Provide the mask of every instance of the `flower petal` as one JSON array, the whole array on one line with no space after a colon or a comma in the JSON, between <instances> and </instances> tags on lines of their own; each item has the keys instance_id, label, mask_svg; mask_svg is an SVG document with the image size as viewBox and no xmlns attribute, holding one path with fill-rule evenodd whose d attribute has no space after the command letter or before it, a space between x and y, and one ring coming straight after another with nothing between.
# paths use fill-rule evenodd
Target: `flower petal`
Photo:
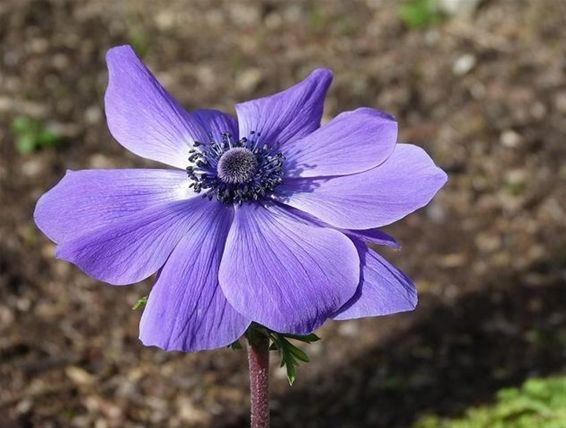
<instances>
[{"instance_id":1,"label":"flower petal","mask_svg":"<svg viewBox=\"0 0 566 428\"><path fill-rule=\"evenodd\" d=\"M384 226L400 219L429 203L438 190L447 182L447 175L433 163L432 159L419 147L407 144L398 144L393 153L384 163L368 171L352 175L328 178L289 180L278 188L277 200L313 215L333 226L346 229L366 229Z\"/></svg>"},{"instance_id":2,"label":"flower petal","mask_svg":"<svg viewBox=\"0 0 566 428\"><path fill-rule=\"evenodd\" d=\"M361 261L361 281L357 291L350 301L340 309L333 318L337 320L342 320L378 316L413 310L417 303L417 292L413 283L405 274L389 263L382 257L369 249L359 241L355 243L358 249Z\"/></svg>"},{"instance_id":3,"label":"flower petal","mask_svg":"<svg viewBox=\"0 0 566 428\"><path fill-rule=\"evenodd\" d=\"M248 137L252 131L261 134L261 142L272 145L283 144L304 137L319 127L322 116L325 96L332 79L332 71L325 69L316 69L306 79L286 90L270 96L238 104L236 106L240 132L240 137Z\"/></svg>"},{"instance_id":4,"label":"flower petal","mask_svg":"<svg viewBox=\"0 0 566 428\"><path fill-rule=\"evenodd\" d=\"M394 238L386 233L376 229L369 229L367 230L344 230L344 233L351 237L356 238L364 242L382 246L386 246L398 249L401 247Z\"/></svg>"},{"instance_id":5,"label":"flower petal","mask_svg":"<svg viewBox=\"0 0 566 428\"><path fill-rule=\"evenodd\" d=\"M307 334L318 327L353 295L359 282L359 258L352 242L343 234L335 230L323 228L292 215L282 207L274 205L265 207L259 204L245 204L237 209L228 238L219 273L220 283L225 296L235 309L248 318L280 333Z\"/></svg>"},{"instance_id":6,"label":"flower petal","mask_svg":"<svg viewBox=\"0 0 566 428\"><path fill-rule=\"evenodd\" d=\"M116 140L130 151L140 156L184 169L187 165L188 152L194 140L207 135L198 121L191 119L189 114L179 104L161 85L136 55L131 47L126 45L113 48L109 50L106 57L109 73L109 82L105 97L105 107L109 129Z\"/></svg>"},{"instance_id":7,"label":"flower petal","mask_svg":"<svg viewBox=\"0 0 566 428\"><path fill-rule=\"evenodd\" d=\"M202 222L202 218L207 216L213 202L198 197L191 199L171 202L141 211L109 226L93 230L75 239L63 242L58 248L57 257L73 263L90 276L114 285L124 285L138 282L148 277L161 268L182 237L189 233L197 233L196 229Z\"/></svg>"},{"instance_id":8,"label":"flower petal","mask_svg":"<svg viewBox=\"0 0 566 428\"><path fill-rule=\"evenodd\" d=\"M291 177L311 177L344 175L362 172L377 166L386 160L394 150L397 137L397 123L391 116L376 110L368 108L361 108L353 111L342 113L327 124L303 138L289 142L284 145L284 151L287 161L287 175Z\"/></svg>"},{"instance_id":9,"label":"flower petal","mask_svg":"<svg viewBox=\"0 0 566 428\"><path fill-rule=\"evenodd\" d=\"M104 226L108 226L126 217L146 209L166 204L171 201L190 198L197 194L188 188L189 183L185 172L177 170L141 169L124 169L122 170L94 170L68 171L64 177L58 184L39 199L34 214L35 223L52 241L59 243L73 239Z\"/></svg>"},{"instance_id":10,"label":"flower petal","mask_svg":"<svg viewBox=\"0 0 566 428\"><path fill-rule=\"evenodd\" d=\"M187 352L218 348L229 345L240 337L251 323L231 307L224 296L218 282L218 271L227 234L230 228L233 210L220 204L213 203L206 216L201 217L193 227L194 232L186 234L170 256L160 273L158 279L151 292L141 320L140 329L140 338L145 345L149 346L153 345L169 351L175 350Z\"/></svg>"},{"instance_id":11,"label":"flower petal","mask_svg":"<svg viewBox=\"0 0 566 428\"><path fill-rule=\"evenodd\" d=\"M304 211L299 210L289 206L285 206L285 209L294 215L303 219L310 223L313 223L321 227L335 229L352 238L356 238L364 242L370 243L382 246L386 246L398 249L401 247L393 237L378 229L356 230L337 228L322 221L318 218Z\"/></svg>"},{"instance_id":12,"label":"flower petal","mask_svg":"<svg viewBox=\"0 0 566 428\"><path fill-rule=\"evenodd\" d=\"M200 126L206 133L206 135L198 135L195 139L203 143L209 142L211 138L218 142L222 140L222 134L227 132L231 134L234 139L238 139L238 124L235 118L232 116L217 110L209 109L201 109L190 112L190 115L192 119L199 122Z\"/></svg>"}]
</instances>

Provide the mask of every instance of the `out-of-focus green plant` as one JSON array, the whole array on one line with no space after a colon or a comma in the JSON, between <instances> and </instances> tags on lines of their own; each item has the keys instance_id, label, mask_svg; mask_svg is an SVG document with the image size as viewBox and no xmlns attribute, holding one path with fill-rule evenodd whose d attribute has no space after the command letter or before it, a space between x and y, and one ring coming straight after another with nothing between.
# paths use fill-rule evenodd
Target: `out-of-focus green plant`
<instances>
[{"instance_id":1,"label":"out-of-focus green plant","mask_svg":"<svg viewBox=\"0 0 566 428\"><path fill-rule=\"evenodd\" d=\"M408 0L402 4L399 9L399 17L406 26L411 29L419 29L438 24L442 19L442 15L438 5L437 0Z\"/></svg>"},{"instance_id":2,"label":"out-of-focus green plant","mask_svg":"<svg viewBox=\"0 0 566 428\"><path fill-rule=\"evenodd\" d=\"M129 41L138 55L142 58L146 57L150 49L151 43L150 37L147 32L143 31L143 29L137 26L132 26L128 28Z\"/></svg>"},{"instance_id":3,"label":"out-of-focus green plant","mask_svg":"<svg viewBox=\"0 0 566 428\"><path fill-rule=\"evenodd\" d=\"M325 28L328 23L327 18L324 14L323 7L320 3L321 2L316 0L307 1L306 10L307 8L308 24L309 30L314 34L319 34L324 31Z\"/></svg>"},{"instance_id":4,"label":"out-of-focus green plant","mask_svg":"<svg viewBox=\"0 0 566 428\"><path fill-rule=\"evenodd\" d=\"M137 301L132 307L133 310L144 309L147 304L147 301L149 296L144 296L137 300Z\"/></svg>"},{"instance_id":5,"label":"out-of-focus green plant","mask_svg":"<svg viewBox=\"0 0 566 428\"><path fill-rule=\"evenodd\" d=\"M542 428L566 428L566 423L566 376L543 379L529 379L521 388L510 388L501 390L497 395L497 402L493 405L469 409L463 418L457 419L445 419L432 416L425 417L416 423L415 428Z\"/></svg>"},{"instance_id":6,"label":"out-of-focus green plant","mask_svg":"<svg viewBox=\"0 0 566 428\"><path fill-rule=\"evenodd\" d=\"M24 116L19 116L14 119L11 124L11 128L14 136L17 150L22 154L28 154L44 148L55 147L60 145L64 142L62 136L52 130L48 129L43 121Z\"/></svg>"},{"instance_id":7,"label":"out-of-focus green plant","mask_svg":"<svg viewBox=\"0 0 566 428\"><path fill-rule=\"evenodd\" d=\"M137 55L144 59L147 56L151 48L151 32L148 31L148 26L144 19L144 15L139 13L132 13L127 16L126 23L127 39L134 49Z\"/></svg>"}]
</instances>

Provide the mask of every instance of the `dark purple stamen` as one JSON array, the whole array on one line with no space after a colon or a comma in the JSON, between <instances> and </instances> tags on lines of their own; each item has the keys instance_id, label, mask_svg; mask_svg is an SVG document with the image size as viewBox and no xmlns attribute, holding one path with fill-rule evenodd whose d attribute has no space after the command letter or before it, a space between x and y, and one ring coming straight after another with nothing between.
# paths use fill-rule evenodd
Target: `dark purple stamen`
<instances>
[{"instance_id":1,"label":"dark purple stamen","mask_svg":"<svg viewBox=\"0 0 566 428\"><path fill-rule=\"evenodd\" d=\"M204 191L203 197L211 198L216 197L220 202L241 204L248 201L258 200L269 194L282 182L284 157L277 149L266 144L260 145L259 140L260 134L252 131L249 138L243 138L238 141L233 141L231 134L226 132L222 134L222 141L218 142L213 140L208 143L195 142L188 159L193 165L186 168L191 182L190 186L198 193Z\"/></svg>"}]
</instances>

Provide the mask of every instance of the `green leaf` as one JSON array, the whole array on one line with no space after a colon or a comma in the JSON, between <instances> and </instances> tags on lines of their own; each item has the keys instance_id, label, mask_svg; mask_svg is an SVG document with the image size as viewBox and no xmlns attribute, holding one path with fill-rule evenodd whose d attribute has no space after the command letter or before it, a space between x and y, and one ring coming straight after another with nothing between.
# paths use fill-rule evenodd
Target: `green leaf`
<instances>
[{"instance_id":1,"label":"green leaf","mask_svg":"<svg viewBox=\"0 0 566 428\"><path fill-rule=\"evenodd\" d=\"M291 387L294 383L296 379L296 364L288 364L290 363L286 364L286 370L288 382Z\"/></svg>"},{"instance_id":2,"label":"green leaf","mask_svg":"<svg viewBox=\"0 0 566 428\"><path fill-rule=\"evenodd\" d=\"M316 334L312 333L311 334L303 336L287 334L285 334L282 336L292 339L307 343L312 343L321 340Z\"/></svg>"},{"instance_id":3,"label":"green leaf","mask_svg":"<svg viewBox=\"0 0 566 428\"><path fill-rule=\"evenodd\" d=\"M420 29L439 23L442 17L437 4L437 0L409 0L400 6L399 11L399 17L408 28L413 29Z\"/></svg>"},{"instance_id":4,"label":"green leaf","mask_svg":"<svg viewBox=\"0 0 566 428\"><path fill-rule=\"evenodd\" d=\"M132 309L135 310L141 309L145 308L146 304L147 304L148 296L145 296L141 298L133 305Z\"/></svg>"},{"instance_id":5,"label":"green leaf","mask_svg":"<svg viewBox=\"0 0 566 428\"><path fill-rule=\"evenodd\" d=\"M43 148L55 147L63 143L63 139L60 135L46 127L46 126L42 121L23 116L19 116L14 119L11 124L11 128L14 138L17 150L22 154L28 154Z\"/></svg>"},{"instance_id":6,"label":"green leaf","mask_svg":"<svg viewBox=\"0 0 566 428\"><path fill-rule=\"evenodd\" d=\"M33 137L28 135L22 135L21 137L16 140L16 146L19 153L23 154L27 154L32 153L35 149L35 143Z\"/></svg>"},{"instance_id":7,"label":"green leaf","mask_svg":"<svg viewBox=\"0 0 566 428\"><path fill-rule=\"evenodd\" d=\"M302 350L294 345L290 344L289 350L294 357L299 360L303 362L310 362L308 355Z\"/></svg>"},{"instance_id":8,"label":"green leaf","mask_svg":"<svg viewBox=\"0 0 566 428\"><path fill-rule=\"evenodd\" d=\"M287 338L295 339L306 343L310 343L320 339L314 334L303 336L290 335L271 332L269 333L272 343L269 349L279 351L281 359L280 367L285 367L289 384L292 385L296 379L296 367L302 362L306 363L310 361L309 357L304 351L293 344Z\"/></svg>"},{"instance_id":9,"label":"green leaf","mask_svg":"<svg viewBox=\"0 0 566 428\"><path fill-rule=\"evenodd\" d=\"M227 347L233 350L239 350L243 349L243 348L239 340L237 340Z\"/></svg>"},{"instance_id":10,"label":"green leaf","mask_svg":"<svg viewBox=\"0 0 566 428\"><path fill-rule=\"evenodd\" d=\"M321 339L314 333L306 335L296 335L279 333L272 331L265 327L254 322L250 326L245 334L249 341L253 340L254 335L259 334L268 337L270 341L269 350L278 352L280 356L280 367L285 367L288 381L291 386L296 379L296 369L299 364L310 362L308 355L301 349L292 343L291 340L295 340L301 342L309 344Z\"/></svg>"},{"instance_id":11,"label":"green leaf","mask_svg":"<svg viewBox=\"0 0 566 428\"><path fill-rule=\"evenodd\" d=\"M24 133L28 131L33 126L33 122L30 118L22 116L17 116L12 122L11 126L14 133Z\"/></svg>"},{"instance_id":12,"label":"green leaf","mask_svg":"<svg viewBox=\"0 0 566 428\"><path fill-rule=\"evenodd\" d=\"M41 147L57 146L60 142L60 136L51 131L46 129L41 131L37 134L37 144Z\"/></svg>"},{"instance_id":13,"label":"green leaf","mask_svg":"<svg viewBox=\"0 0 566 428\"><path fill-rule=\"evenodd\" d=\"M415 428L476 428L480 427L499 428L532 428L536 427L553 428L566 428L566 375L547 378L535 378L527 380L521 388L509 388L501 390L497 393L495 402L491 404L469 408L462 417L454 419L443 418L439 416L431 415L420 418L415 424Z\"/></svg>"}]
</instances>

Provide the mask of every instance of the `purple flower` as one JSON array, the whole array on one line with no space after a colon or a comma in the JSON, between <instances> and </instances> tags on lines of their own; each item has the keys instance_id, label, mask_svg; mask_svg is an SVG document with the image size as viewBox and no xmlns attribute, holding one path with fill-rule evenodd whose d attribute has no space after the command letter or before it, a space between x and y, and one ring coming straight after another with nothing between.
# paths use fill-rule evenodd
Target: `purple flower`
<instances>
[{"instance_id":1,"label":"purple flower","mask_svg":"<svg viewBox=\"0 0 566 428\"><path fill-rule=\"evenodd\" d=\"M115 285L132 284L159 273L141 320L140 337L143 343L169 350L193 351L227 346L241 336L253 320L279 333L308 334L329 319L348 319L413 310L417 301L415 287L403 273L367 247L367 243L396 246L394 239L374 229L392 223L427 204L448 179L420 147L397 143L397 124L391 116L367 107L344 113L320 127L325 95L332 79L330 70L316 69L304 81L278 94L236 105L237 119L217 110L186 111L169 95L127 45L108 51L109 83L105 98L107 120L111 133L125 148L140 156L167 164L175 169L141 169L68 171L64 178L37 202L35 223L57 246L57 257L70 262L94 278Z\"/></svg>"}]
</instances>

